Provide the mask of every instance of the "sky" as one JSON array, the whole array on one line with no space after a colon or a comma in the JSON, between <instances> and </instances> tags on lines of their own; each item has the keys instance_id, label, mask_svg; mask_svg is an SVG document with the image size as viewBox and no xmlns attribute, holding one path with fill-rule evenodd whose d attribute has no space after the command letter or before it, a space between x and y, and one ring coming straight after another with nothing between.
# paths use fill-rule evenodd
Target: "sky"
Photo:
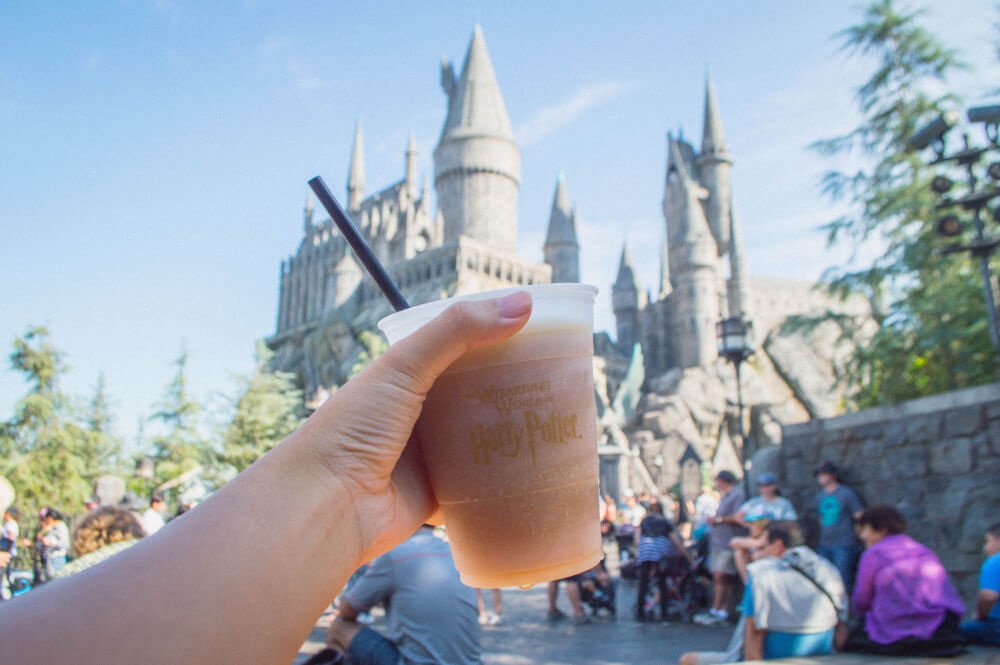
<instances>
[{"instance_id":1,"label":"sky","mask_svg":"<svg viewBox=\"0 0 1000 665\"><path fill-rule=\"evenodd\" d=\"M252 367L254 343L274 332L279 264L300 242L307 180L318 173L343 197L355 120L363 120L367 189L371 193L402 178L408 134L416 135L421 175L433 178L432 154L445 116L445 98L440 86L440 59L447 56L459 70L475 24L481 25L521 152L519 252L539 262L557 176L561 171L578 212L582 280L600 287L596 327L614 331L609 297L623 243L627 241L643 286L658 284L667 131L700 143L706 71L713 76L733 164L733 184L751 275L816 280L826 267L848 260L845 247L828 251L817 227L840 212L819 193L818 177L834 164L805 149L812 141L846 132L859 120L851 95L871 66L840 53L833 34L861 16L854 3L763 0L759 2L447 2L419 3L110 0L100 3L10 1L0 5L0 349L5 357L29 325L45 325L69 366L62 389L86 399L103 372L121 436L131 439L173 375L172 360L187 350L191 390L214 409ZM991 0L956 0L948 3L910 2L909 7L927 6L924 22L974 67L954 81L972 104L1000 81L994 47L997 13ZM0 419L9 417L27 387L5 360L0 368Z\"/></svg>"}]
</instances>

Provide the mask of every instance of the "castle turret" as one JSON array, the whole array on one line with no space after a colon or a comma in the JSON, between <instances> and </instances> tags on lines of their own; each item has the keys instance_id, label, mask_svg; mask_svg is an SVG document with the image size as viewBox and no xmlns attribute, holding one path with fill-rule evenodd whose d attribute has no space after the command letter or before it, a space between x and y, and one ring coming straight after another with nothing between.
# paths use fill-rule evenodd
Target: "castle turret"
<instances>
[{"instance_id":1,"label":"castle turret","mask_svg":"<svg viewBox=\"0 0 1000 665\"><path fill-rule=\"evenodd\" d=\"M635 342L640 341L639 315L640 305L639 295L640 291L633 264L626 243L622 250L617 277L612 289L613 310L616 319L617 341L619 347L630 352Z\"/></svg>"},{"instance_id":2,"label":"castle turret","mask_svg":"<svg viewBox=\"0 0 1000 665\"><path fill-rule=\"evenodd\" d=\"M729 251L729 234L731 202L731 173L732 159L727 148L713 82L710 76L706 76L706 85L703 136L701 152L697 159L700 181L708 191L708 197L704 204L705 213L709 226L718 248L718 255L722 256Z\"/></svg>"},{"instance_id":3,"label":"castle turret","mask_svg":"<svg viewBox=\"0 0 1000 665\"><path fill-rule=\"evenodd\" d=\"M481 30L476 25L460 75L456 81L450 62L442 61L442 86L448 97L448 111L439 142L434 152L436 189L439 208L444 218L444 242L451 242L463 234L504 252L516 253L517 227L517 202L520 173L520 154L515 144L511 126Z\"/></svg>"},{"instance_id":4,"label":"castle turret","mask_svg":"<svg viewBox=\"0 0 1000 665\"><path fill-rule=\"evenodd\" d=\"M305 235L309 235L312 228L312 222L314 210L311 193L307 193L307 196L305 206L303 210L303 226Z\"/></svg>"},{"instance_id":5,"label":"castle turret","mask_svg":"<svg viewBox=\"0 0 1000 665\"><path fill-rule=\"evenodd\" d=\"M353 148L349 168L349 174L347 186L348 201L347 206L349 210L357 210L364 198L365 184L362 130L360 117L356 123Z\"/></svg>"},{"instance_id":6,"label":"castle turret","mask_svg":"<svg viewBox=\"0 0 1000 665\"><path fill-rule=\"evenodd\" d=\"M406 167L405 182L409 193L412 199L416 199L418 190L417 175L417 153L415 137L412 131L409 136L408 146L406 152Z\"/></svg>"},{"instance_id":7,"label":"castle turret","mask_svg":"<svg viewBox=\"0 0 1000 665\"><path fill-rule=\"evenodd\" d=\"M751 297L741 231L735 211L732 209L730 217L730 251L729 255L730 271L730 276L727 286L727 293L729 316L739 316L747 320L751 319L750 305Z\"/></svg>"},{"instance_id":8,"label":"castle turret","mask_svg":"<svg viewBox=\"0 0 1000 665\"><path fill-rule=\"evenodd\" d=\"M669 255L667 237L665 232L662 242L660 260L660 283L658 299L662 300L672 292L672 287L670 277Z\"/></svg>"},{"instance_id":9,"label":"castle turret","mask_svg":"<svg viewBox=\"0 0 1000 665\"><path fill-rule=\"evenodd\" d=\"M576 233L575 213L571 206L565 183L564 176L560 173L558 177L550 217L546 239L543 249L545 262L552 266L552 282L579 282L579 245Z\"/></svg>"},{"instance_id":10,"label":"castle turret","mask_svg":"<svg viewBox=\"0 0 1000 665\"><path fill-rule=\"evenodd\" d=\"M704 213L702 201L709 193L690 177L678 143L668 136L669 154L668 169L664 200L664 213L668 232L669 260L675 304L673 323L678 355L677 362L680 367L693 367L711 364L717 356L715 326L720 317L719 289L721 285L716 245Z\"/></svg>"},{"instance_id":11,"label":"castle turret","mask_svg":"<svg viewBox=\"0 0 1000 665\"><path fill-rule=\"evenodd\" d=\"M346 303L350 298L363 278L363 271L354 258L353 253L348 250L332 270L330 287L326 290L331 301L327 304L327 309L335 309Z\"/></svg>"}]
</instances>

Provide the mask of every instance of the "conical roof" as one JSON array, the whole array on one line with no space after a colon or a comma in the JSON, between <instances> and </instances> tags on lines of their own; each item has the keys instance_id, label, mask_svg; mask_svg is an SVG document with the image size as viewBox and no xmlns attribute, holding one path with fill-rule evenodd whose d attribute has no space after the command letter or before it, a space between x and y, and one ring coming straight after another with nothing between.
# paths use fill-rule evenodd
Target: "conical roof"
<instances>
[{"instance_id":1,"label":"conical roof","mask_svg":"<svg viewBox=\"0 0 1000 665\"><path fill-rule=\"evenodd\" d=\"M706 156L714 154L726 154L728 151L725 143L725 139L713 81L710 75L706 75L706 86L704 115L703 138L701 150L701 154Z\"/></svg>"},{"instance_id":2,"label":"conical roof","mask_svg":"<svg viewBox=\"0 0 1000 665\"><path fill-rule=\"evenodd\" d=\"M513 140L513 132L482 32L478 24L474 30L465 58L461 74L450 94L448 114L442 132L441 141L452 136L487 135Z\"/></svg>"},{"instance_id":3,"label":"conical roof","mask_svg":"<svg viewBox=\"0 0 1000 665\"><path fill-rule=\"evenodd\" d=\"M574 217L563 174L559 173L550 216L545 245L568 244L579 246L575 229Z\"/></svg>"},{"instance_id":4,"label":"conical roof","mask_svg":"<svg viewBox=\"0 0 1000 665\"><path fill-rule=\"evenodd\" d=\"M356 190L363 191L365 187L365 168L363 152L363 141L361 123L361 119L357 118L353 148L349 167L348 190Z\"/></svg>"},{"instance_id":5,"label":"conical roof","mask_svg":"<svg viewBox=\"0 0 1000 665\"><path fill-rule=\"evenodd\" d=\"M638 291L638 283L635 274L635 270L628 248L627 243L624 242L617 276L614 286L617 288L631 288Z\"/></svg>"}]
</instances>

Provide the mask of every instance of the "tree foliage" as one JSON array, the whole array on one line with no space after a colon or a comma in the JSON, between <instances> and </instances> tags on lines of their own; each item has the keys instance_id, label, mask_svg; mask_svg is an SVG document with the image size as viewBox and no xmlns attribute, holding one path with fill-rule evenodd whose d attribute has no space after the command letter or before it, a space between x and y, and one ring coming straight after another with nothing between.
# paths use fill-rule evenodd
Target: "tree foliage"
<instances>
[{"instance_id":1,"label":"tree foliage","mask_svg":"<svg viewBox=\"0 0 1000 665\"><path fill-rule=\"evenodd\" d=\"M822 279L830 290L842 296L860 292L870 300L878 329L864 344L858 326L844 325L844 331L858 346L846 369L854 406L874 406L991 381L996 378L996 361L986 326L982 282L967 255L943 257L935 253L943 244L936 231L938 197L929 189L930 179L944 168L930 166L927 156L908 149L907 142L924 123L958 100L952 93L941 93L949 74L962 67L955 54L919 24L920 12L901 12L893 0L877 0L864 9L861 22L839 33L844 51L874 63L874 72L856 91L856 101L863 121L846 135L817 142L813 147L824 155L843 155L864 165L852 171L832 170L822 177L823 192L833 201L849 203L849 213L824 225L829 244L848 243L856 252L866 242L883 242L886 250L869 264L857 267L855 261L828 270Z\"/></svg>"},{"instance_id":2,"label":"tree foliage","mask_svg":"<svg viewBox=\"0 0 1000 665\"><path fill-rule=\"evenodd\" d=\"M152 454L155 464L155 480L160 483L173 479L182 473L211 460L211 448L199 432L199 421L202 410L200 404L190 395L187 385L187 370L188 354L183 350L175 362L176 370L173 378L167 387L150 420L160 425L161 431L152 438Z\"/></svg>"},{"instance_id":3,"label":"tree foliage","mask_svg":"<svg viewBox=\"0 0 1000 665\"><path fill-rule=\"evenodd\" d=\"M80 509L91 490L87 477L88 473L82 453L87 432L74 420L69 399L58 387L58 379L66 370L61 353L52 345L48 331L41 327L33 327L14 341L14 350L10 356L10 367L23 375L30 388L24 398L17 403L12 418L3 425L0 435L0 473L7 477L17 491L17 504L31 513L48 504L70 512Z\"/></svg>"},{"instance_id":4,"label":"tree foliage","mask_svg":"<svg viewBox=\"0 0 1000 665\"><path fill-rule=\"evenodd\" d=\"M233 403L232 418L223 431L221 450L216 458L220 464L232 466L237 472L243 470L293 432L304 420L302 391L295 386L293 374L268 371L268 364L273 354L262 342L258 342L255 357L255 370L253 375L242 380L240 392Z\"/></svg>"}]
</instances>

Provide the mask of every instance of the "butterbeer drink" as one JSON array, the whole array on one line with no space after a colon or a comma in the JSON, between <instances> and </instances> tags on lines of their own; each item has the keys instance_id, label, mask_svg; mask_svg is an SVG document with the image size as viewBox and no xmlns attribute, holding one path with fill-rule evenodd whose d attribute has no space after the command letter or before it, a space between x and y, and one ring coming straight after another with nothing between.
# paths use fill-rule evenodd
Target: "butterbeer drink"
<instances>
[{"instance_id":1,"label":"butterbeer drink","mask_svg":"<svg viewBox=\"0 0 1000 665\"><path fill-rule=\"evenodd\" d=\"M482 588L529 585L569 576L593 567L602 557L598 503L598 461L592 355L593 303L597 288L577 284L555 284L501 290L435 302L391 315L378 324L392 344L431 320L455 300L492 298L524 289L532 295L533 307L528 323L511 339L466 353L438 378L428 395L417 428L431 483L447 528L455 562L465 585Z\"/></svg>"}]
</instances>

